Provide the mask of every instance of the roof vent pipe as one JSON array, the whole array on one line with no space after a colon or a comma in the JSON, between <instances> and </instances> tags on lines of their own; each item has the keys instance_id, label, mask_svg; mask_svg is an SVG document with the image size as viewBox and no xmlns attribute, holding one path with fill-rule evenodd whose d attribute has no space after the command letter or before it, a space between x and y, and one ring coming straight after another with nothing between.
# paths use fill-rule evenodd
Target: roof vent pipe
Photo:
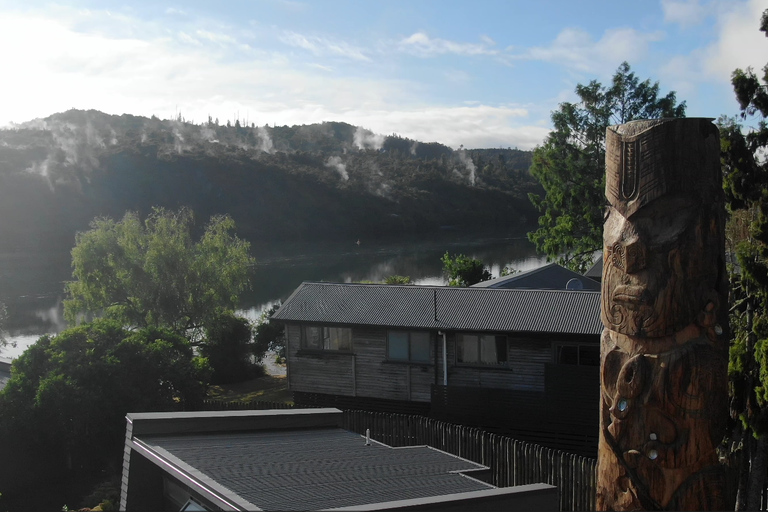
<instances>
[{"instance_id":1,"label":"roof vent pipe","mask_svg":"<svg viewBox=\"0 0 768 512\"><path fill-rule=\"evenodd\" d=\"M366 446L370 446L370 429L366 429L366 440L365 444Z\"/></svg>"}]
</instances>

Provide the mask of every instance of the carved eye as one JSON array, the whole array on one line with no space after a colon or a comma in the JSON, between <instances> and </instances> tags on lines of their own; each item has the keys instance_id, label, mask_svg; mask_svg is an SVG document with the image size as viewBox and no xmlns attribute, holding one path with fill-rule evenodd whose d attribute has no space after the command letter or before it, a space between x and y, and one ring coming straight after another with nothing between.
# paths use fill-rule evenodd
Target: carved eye
<instances>
[{"instance_id":1,"label":"carved eye","mask_svg":"<svg viewBox=\"0 0 768 512\"><path fill-rule=\"evenodd\" d=\"M625 260L624 247L621 242L617 242L610 248L611 260L612 264L616 267L623 270L625 269L624 260Z\"/></svg>"}]
</instances>

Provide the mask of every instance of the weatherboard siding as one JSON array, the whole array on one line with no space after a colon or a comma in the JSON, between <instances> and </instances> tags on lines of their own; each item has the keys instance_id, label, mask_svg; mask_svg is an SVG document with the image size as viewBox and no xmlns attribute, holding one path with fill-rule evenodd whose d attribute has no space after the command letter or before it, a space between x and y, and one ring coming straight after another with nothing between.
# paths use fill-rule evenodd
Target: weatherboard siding
<instances>
[{"instance_id":1,"label":"weatherboard siding","mask_svg":"<svg viewBox=\"0 0 768 512\"><path fill-rule=\"evenodd\" d=\"M430 354L438 354L437 365L407 363L387 360L387 329L379 327L368 327L352 328L352 354L329 352L321 354L300 351L300 326L289 323L287 327L289 379L290 387L293 391L397 400L429 402L431 398L431 385L443 383L442 346L442 336L432 333L430 345ZM508 364L503 366L457 364L455 359L456 335L451 333L447 335L448 386L503 389L516 391L545 392L545 365L552 362L551 344L548 340L508 337Z\"/></svg>"},{"instance_id":2,"label":"weatherboard siding","mask_svg":"<svg viewBox=\"0 0 768 512\"><path fill-rule=\"evenodd\" d=\"M526 391L544 392L545 386L545 364L552 362L552 355L550 343L542 340L508 337L508 350L507 354L508 362L507 366L479 365L464 365L456 362L455 347L455 335L448 334L448 385L453 386L491 388Z\"/></svg>"}]
</instances>

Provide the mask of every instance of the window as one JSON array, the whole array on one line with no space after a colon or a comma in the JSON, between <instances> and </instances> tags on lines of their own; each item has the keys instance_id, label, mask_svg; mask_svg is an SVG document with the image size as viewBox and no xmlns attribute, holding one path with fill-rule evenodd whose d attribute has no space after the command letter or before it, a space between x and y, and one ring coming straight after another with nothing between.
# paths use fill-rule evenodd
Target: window
<instances>
[{"instance_id":1,"label":"window","mask_svg":"<svg viewBox=\"0 0 768 512\"><path fill-rule=\"evenodd\" d=\"M595 345L580 345L576 344L570 345L560 344L556 346L556 364L563 364L589 366L599 366L600 362L600 356L599 347Z\"/></svg>"},{"instance_id":2,"label":"window","mask_svg":"<svg viewBox=\"0 0 768 512\"><path fill-rule=\"evenodd\" d=\"M430 362L430 333L424 332L389 331L387 339L387 358L391 360L397 360L421 362Z\"/></svg>"},{"instance_id":3,"label":"window","mask_svg":"<svg viewBox=\"0 0 768 512\"><path fill-rule=\"evenodd\" d=\"M303 326L301 345L303 349L318 350L351 351L352 345L351 328L335 327Z\"/></svg>"},{"instance_id":4,"label":"window","mask_svg":"<svg viewBox=\"0 0 768 512\"><path fill-rule=\"evenodd\" d=\"M507 349L506 336L502 335L481 335L457 334L457 362L461 363L480 364L499 364L507 362Z\"/></svg>"}]
</instances>

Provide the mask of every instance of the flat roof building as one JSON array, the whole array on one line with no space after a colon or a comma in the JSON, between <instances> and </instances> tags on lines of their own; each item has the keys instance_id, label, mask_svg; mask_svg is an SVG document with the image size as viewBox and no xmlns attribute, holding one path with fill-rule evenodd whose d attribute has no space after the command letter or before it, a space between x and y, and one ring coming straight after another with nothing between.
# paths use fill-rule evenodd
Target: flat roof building
<instances>
[{"instance_id":1,"label":"flat roof building","mask_svg":"<svg viewBox=\"0 0 768 512\"><path fill-rule=\"evenodd\" d=\"M463 510L480 507L486 510L557 510L559 501L556 487L544 484L499 488L483 481L488 471L487 467L427 446L415 446L394 448L341 428L342 413L337 409L294 409L290 410L161 413L128 413L120 510L320 510L339 509L362 510L400 509L417 510Z\"/></svg>"}]
</instances>

